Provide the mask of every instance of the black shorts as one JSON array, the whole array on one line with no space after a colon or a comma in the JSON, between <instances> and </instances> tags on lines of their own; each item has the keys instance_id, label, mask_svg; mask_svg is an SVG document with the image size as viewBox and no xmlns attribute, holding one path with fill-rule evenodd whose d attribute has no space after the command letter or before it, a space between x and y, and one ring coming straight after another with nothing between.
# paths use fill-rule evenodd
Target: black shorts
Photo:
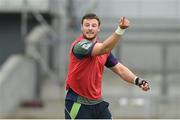
<instances>
[{"instance_id":1,"label":"black shorts","mask_svg":"<svg viewBox=\"0 0 180 120\"><path fill-rule=\"evenodd\" d=\"M68 100L66 100L65 103L65 119L111 119L111 117L112 117L110 112L108 108L109 104L108 102L103 101L97 104L93 105L86 105L75 102Z\"/></svg>"}]
</instances>

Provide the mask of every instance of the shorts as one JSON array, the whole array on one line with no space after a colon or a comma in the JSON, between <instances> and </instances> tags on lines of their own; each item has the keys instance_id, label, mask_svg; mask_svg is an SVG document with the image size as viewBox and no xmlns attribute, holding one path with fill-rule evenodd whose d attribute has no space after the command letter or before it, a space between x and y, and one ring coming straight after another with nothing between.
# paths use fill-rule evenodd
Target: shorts
<instances>
[{"instance_id":1,"label":"shorts","mask_svg":"<svg viewBox=\"0 0 180 120\"><path fill-rule=\"evenodd\" d=\"M86 105L75 102L74 101L66 100L65 103L65 119L111 119L112 116L108 108L109 104L108 102L103 101L97 104L93 105Z\"/></svg>"}]
</instances>

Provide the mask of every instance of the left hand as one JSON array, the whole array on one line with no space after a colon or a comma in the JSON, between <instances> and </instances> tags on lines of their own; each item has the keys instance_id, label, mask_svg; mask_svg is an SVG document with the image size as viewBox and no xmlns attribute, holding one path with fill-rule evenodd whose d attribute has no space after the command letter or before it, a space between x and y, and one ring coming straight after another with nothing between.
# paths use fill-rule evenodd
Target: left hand
<instances>
[{"instance_id":1,"label":"left hand","mask_svg":"<svg viewBox=\"0 0 180 120\"><path fill-rule=\"evenodd\" d=\"M143 90L146 91L150 90L150 88L148 82L144 80L143 80L139 83L139 87Z\"/></svg>"},{"instance_id":2,"label":"left hand","mask_svg":"<svg viewBox=\"0 0 180 120\"><path fill-rule=\"evenodd\" d=\"M137 77L135 81L135 84L141 88L142 90L146 91L150 90L150 89L149 85L147 81L141 78Z\"/></svg>"}]
</instances>

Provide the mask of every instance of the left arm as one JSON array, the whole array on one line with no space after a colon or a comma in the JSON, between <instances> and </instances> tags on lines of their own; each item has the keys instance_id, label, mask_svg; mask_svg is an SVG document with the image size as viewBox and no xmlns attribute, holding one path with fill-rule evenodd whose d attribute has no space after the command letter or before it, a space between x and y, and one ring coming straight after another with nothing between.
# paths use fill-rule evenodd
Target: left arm
<instances>
[{"instance_id":1,"label":"left arm","mask_svg":"<svg viewBox=\"0 0 180 120\"><path fill-rule=\"evenodd\" d=\"M142 90L147 91L150 89L148 82L138 77L131 71L125 66L120 63L117 63L115 66L111 67L111 70L121 77L122 79L128 82L136 85L140 87Z\"/></svg>"},{"instance_id":2,"label":"left arm","mask_svg":"<svg viewBox=\"0 0 180 120\"><path fill-rule=\"evenodd\" d=\"M137 76L133 73L126 67L120 63L116 64L114 67L110 68L110 69L124 80L130 83L134 84L134 80Z\"/></svg>"}]
</instances>

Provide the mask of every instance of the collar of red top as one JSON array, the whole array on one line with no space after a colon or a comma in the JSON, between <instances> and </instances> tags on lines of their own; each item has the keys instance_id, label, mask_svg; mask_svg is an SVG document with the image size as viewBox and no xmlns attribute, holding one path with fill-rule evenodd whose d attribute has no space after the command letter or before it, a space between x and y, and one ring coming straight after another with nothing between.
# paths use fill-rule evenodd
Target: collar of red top
<instances>
[{"instance_id":1,"label":"collar of red top","mask_svg":"<svg viewBox=\"0 0 180 120\"><path fill-rule=\"evenodd\" d=\"M97 36L95 39L91 41L91 42L95 43L100 41ZM77 38L80 40L81 40L85 39L83 35L81 35ZM88 39L87 38L87 40L88 40ZM89 41L90 41L90 40L89 39Z\"/></svg>"}]
</instances>

